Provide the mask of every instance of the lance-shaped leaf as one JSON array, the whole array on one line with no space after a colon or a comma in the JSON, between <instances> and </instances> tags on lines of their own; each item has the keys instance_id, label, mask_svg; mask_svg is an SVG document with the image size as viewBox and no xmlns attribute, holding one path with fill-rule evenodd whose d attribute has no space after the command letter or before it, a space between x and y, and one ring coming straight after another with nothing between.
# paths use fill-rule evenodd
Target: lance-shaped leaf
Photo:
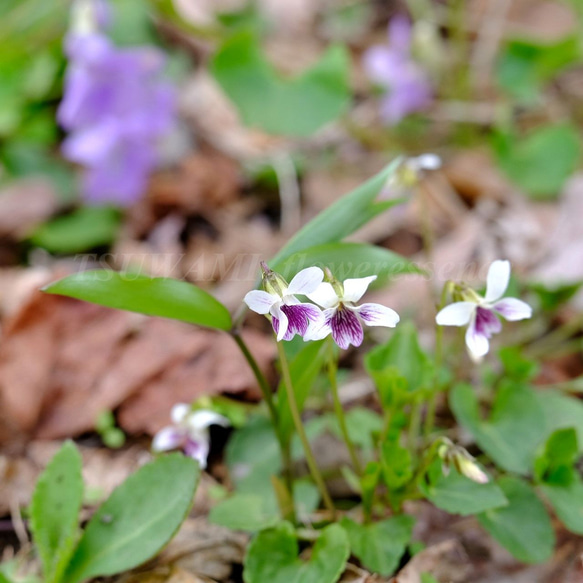
<instances>
[{"instance_id":1,"label":"lance-shaped leaf","mask_svg":"<svg viewBox=\"0 0 583 583\"><path fill-rule=\"evenodd\" d=\"M78 523L83 495L82 466L81 457L73 442L67 441L51 460L37 482L31 502L31 529L43 566L44 580L49 583L59 581L74 551L79 531Z\"/></svg>"},{"instance_id":2,"label":"lance-shaped leaf","mask_svg":"<svg viewBox=\"0 0 583 583\"><path fill-rule=\"evenodd\" d=\"M403 201L398 199L384 200L378 200L379 195L389 179L401 163L401 159L397 159L362 185L344 196L318 215L296 233L269 263L272 266L280 264L294 254L316 246L339 241L351 234L382 212Z\"/></svg>"},{"instance_id":3,"label":"lance-shaped leaf","mask_svg":"<svg viewBox=\"0 0 583 583\"><path fill-rule=\"evenodd\" d=\"M143 275L125 274L109 270L96 270L77 273L49 285L43 290L48 293L67 296L108 307L126 310L154 316L164 317L202 326L224 330L229 330L232 324L230 315L226 307L207 292L187 282L166 278L151 278Z\"/></svg>"},{"instance_id":4,"label":"lance-shaped leaf","mask_svg":"<svg viewBox=\"0 0 583 583\"><path fill-rule=\"evenodd\" d=\"M328 267L339 281L349 278L358 278L373 275L377 275L377 284L402 274L421 274L422 270L402 256L387 249L372 245L348 242L334 242L312 247L296 253L273 266L274 270L282 274L288 281L301 270L310 266Z\"/></svg>"},{"instance_id":5,"label":"lance-shaped leaf","mask_svg":"<svg viewBox=\"0 0 583 583\"><path fill-rule=\"evenodd\" d=\"M159 458L141 468L114 491L93 516L87 525L66 571L64 581L68 583L75 583L98 576L111 575L136 567L152 557L166 544L178 529L189 511L200 474L198 464L193 460L177 452Z\"/></svg>"}]
</instances>

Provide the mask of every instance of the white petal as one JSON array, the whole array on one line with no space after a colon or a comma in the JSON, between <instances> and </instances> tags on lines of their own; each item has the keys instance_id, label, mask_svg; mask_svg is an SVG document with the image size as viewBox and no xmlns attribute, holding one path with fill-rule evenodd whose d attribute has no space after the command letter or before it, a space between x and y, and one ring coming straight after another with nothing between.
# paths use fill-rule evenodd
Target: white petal
<instances>
[{"instance_id":1,"label":"white petal","mask_svg":"<svg viewBox=\"0 0 583 583\"><path fill-rule=\"evenodd\" d=\"M201 469L205 469L207 465L207 460L210 448L210 441L208 435L205 436L187 440L183 448L184 453L198 462Z\"/></svg>"},{"instance_id":2,"label":"white petal","mask_svg":"<svg viewBox=\"0 0 583 583\"><path fill-rule=\"evenodd\" d=\"M353 310L359 314L364 323L370 326L376 326L395 327L400 319L399 315L392 309L382 305L374 303L366 303Z\"/></svg>"},{"instance_id":3,"label":"white petal","mask_svg":"<svg viewBox=\"0 0 583 583\"><path fill-rule=\"evenodd\" d=\"M436 324L443 326L463 326L469 323L472 314L477 308L477 304L470 302L455 302L443 308L436 316Z\"/></svg>"},{"instance_id":4,"label":"white petal","mask_svg":"<svg viewBox=\"0 0 583 583\"><path fill-rule=\"evenodd\" d=\"M466 344L471 355L474 360L478 360L488 353L489 349L489 339L484 335L477 332L475 324L475 318L473 316L465 336Z\"/></svg>"},{"instance_id":5,"label":"white petal","mask_svg":"<svg viewBox=\"0 0 583 583\"><path fill-rule=\"evenodd\" d=\"M304 269L296 274L290 283L286 293L289 294L299 294L306 295L315 291L322 282L324 277L323 270L315 266Z\"/></svg>"},{"instance_id":6,"label":"white petal","mask_svg":"<svg viewBox=\"0 0 583 583\"><path fill-rule=\"evenodd\" d=\"M322 282L315 291L308 294L307 295L310 300L324 308L330 308L334 307L339 303L339 299L331 284L327 282Z\"/></svg>"},{"instance_id":7,"label":"white petal","mask_svg":"<svg viewBox=\"0 0 583 583\"><path fill-rule=\"evenodd\" d=\"M371 282L375 280L378 276L374 275L362 278L348 279L343 282L344 293L343 298L345 301L352 302L358 302L366 292Z\"/></svg>"},{"instance_id":8,"label":"white petal","mask_svg":"<svg viewBox=\"0 0 583 583\"><path fill-rule=\"evenodd\" d=\"M486 302L492 302L497 300L502 297L506 290L509 282L511 269L510 262L506 260L496 260L491 265L488 272L487 281L487 286L485 298Z\"/></svg>"},{"instance_id":9,"label":"white petal","mask_svg":"<svg viewBox=\"0 0 583 583\"><path fill-rule=\"evenodd\" d=\"M191 411L191 406L187 404L181 403L177 403L179 404L174 405L171 410L170 417L173 423L177 425L183 422Z\"/></svg>"},{"instance_id":10,"label":"white petal","mask_svg":"<svg viewBox=\"0 0 583 583\"><path fill-rule=\"evenodd\" d=\"M171 450L181 446L184 440L184 434L176 428L171 425L160 430L154 437L152 444L152 450L158 452Z\"/></svg>"},{"instance_id":11,"label":"white petal","mask_svg":"<svg viewBox=\"0 0 583 583\"><path fill-rule=\"evenodd\" d=\"M277 331L274 324L274 330L276 330L278 342L282 340L286 333L289 325L288 317L282 312L281 307L281 303L277 301L272 307L270 311L272 317L277 319L278 323Z\"/></svg>"},{"instance_id":12,"label":"white petal","mask_svg":"<svg viewBox=\"0 0 583 583\"><path fill-rule=\"evenodd\" d=\"M495 303L491 308L494 310L507 320L510 321L516 321L530 318L532 315L532 309L528 304L521 300L514 298L505 298Z\"/></svg>"},{"instance_id":13,"label":"white petal","mask_svg":"<svg viewBox=\"0 0 583 583\"><path fill-rule=\"evenodd\" d=\"M260 290L252 290L246 294L244 301L250 309L260 314L265 314L269 313L271 308L274 303L280 301L279 296Z\"/></svg>"},{"instance_id":14,"label":"white petal","mask_svg":"<svg viewBox=\"0 0 583 583\"><path fill-rule=\"evenodd\" d=\"M211 410L198 410L188 415L187 424L190 430L196 434L198 434L212 425L219 425L225 427L229 425L229 420L225 417Z\"/></svg>"},{"instance_id":15,"label":"white petal","mask_svg":"<svg viewBox=\"0 0 583 583\"><path fill-rule=\"evenodd\" d=\"M427 153L421 155L414 158L409 159L408 162L414 170L435 170L440 168L442 164L441 158L437 155L432 153Z\"/></svg>"}]
</instances>

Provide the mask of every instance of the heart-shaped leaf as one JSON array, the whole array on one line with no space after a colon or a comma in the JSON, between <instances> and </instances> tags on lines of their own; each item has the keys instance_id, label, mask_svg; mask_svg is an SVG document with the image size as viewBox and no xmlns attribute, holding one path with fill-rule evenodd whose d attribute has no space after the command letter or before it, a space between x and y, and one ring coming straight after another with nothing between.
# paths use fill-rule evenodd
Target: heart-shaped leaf
<instances>
[{"instance_id":1,"label":"heart-shaped leaf","mask_svg":"<svg viewBox=\"0 0 583 583\"><path fill-rule=\"evenodd\" d=\"M83 498L82 463L80 454L72 442L67 440L51 460L37 482L31 502L31 529L43 566L44 580L48 582L59 581L73 553L79 532L78 521Z\"/></svg>"},{"instance_id":2,"label":"heart-shaped leaf","mask_svg":"<svg viewBox=\"0 0 583 583\"><path fill-rule=\"evenodd\" d=\"M530 473L538 444L544 439L545 415L534 391L523 385L507 381L498 391L491 414L487 420L481 418L478 401L472 387L468 385L457 385L450 394L450 405L458 422L471 432L479 446L503 469L523 474Z\"/></svg>"},{"instance_id":3,"label":"heart-shaped leaf","mask_svg":"<svg viewBox=\"0 0 583 583\"><path fill-rule=\"evenodd\" d=\"M498 484L508 500L508 505L478 515L479 522L488 532L518 560L528 563L542 563L548 560L552 555L555 542L555 537L550 518L544 506L527 483L517 478L509 477L503 477L498 480Z\"/></svg>"},{"instance_id":4,"label":"heart-shaped leaf","mask_svg":"<svg viewBox=\"0 0 583 583\"><path fill-rule=\"evenodd\" d=\"M304 583L336 583L343 571L350 552L347 534L340 525L334 524L323 529L312 550L310 558L305 561L298 557L299 551L298 543L292 524L283 522L275 527L261 532L256 536L249 546L245 560L244 575L244 583L289 583L293 581Z\"/></svg>"},{"instance_id":5,"label":"heart-shaped leaf","mask_svg":"<svg viewBox=\"0 0 583 583\"><path fill-rule=\"evenodd\" d=\"M170 540L185 518L190 508L200 473L198 465L195 461L179 453L162 456L142 467L113 492L92 517L84 531L66 572L64 582L75 583L98 576L115 574L138 566L156 554Z\"/></svg>"},{"instance_id":6,"label":"heart-shaped leaf","mask_svg":"<svg viewBox=\"0 0 583 583\"><path fill-rule=\"evenodd\" d=\"M365 568L384 576L392 574L397 567L402 556L411 538L414 521L413 517L406 515L401 515L374 523L361 525L347 518L343 519L341 524L348 534L352 552L362 563Z\"/></svg>"},{"instance_id":7,"label":"heart-shaped leaf","mask_svg":"<svg viewBox=\"0 0 583 583\"><path fill-rule=\"evenodd\" d=\"M121 273L109 270L94 270L74 274L49 285L43 290L48 293L62 295L109 307L178 320L211 328L229 330L232 324L230 315L225 306L205 291L187 282L166 278L154 278L128 273Z\"/></svg>"},{"instance_id":8,"label":"heart-shaped leaf","mask_svg":"<svg viewBox=\"0 0 583 583\"><path fill-rule=\"evenodd\" d=\"M295 79L286 79L279 75L263 55L256 35L250 31L242 31L228 39L218 51L211 64L211 71L225 92L236 106L245 124L259 128L269 133L296 136L308 136L340 115L349 106L350 96L348 85L349 58L346 50L340 46L332 46L315 65Z\"/></svg>"},{"instance_id":9,"label":"heart-shaped leaf","mask_svg":"<svg viewBox=\"0 0 583 583\"><path fill-rule=\"evenodd\" d=\"M583 535L583 482L579 475L575 475L572 481L567 485L561 485L545 484L540 486L541 490L550 503L557 516L566 527L567 529L576 534Z\"/></svg>"}]
</instances>

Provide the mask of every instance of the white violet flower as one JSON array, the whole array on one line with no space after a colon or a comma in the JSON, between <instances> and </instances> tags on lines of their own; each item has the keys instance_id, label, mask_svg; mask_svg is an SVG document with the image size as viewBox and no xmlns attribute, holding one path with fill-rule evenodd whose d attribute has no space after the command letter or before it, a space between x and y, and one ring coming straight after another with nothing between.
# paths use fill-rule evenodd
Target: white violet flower
<instances>
[{"instance_id":1,"label":"white violet flower","mask_svg":"<svg viewBox=\"0 0 583 583\"><path fill-rule=\"evenodd\" d=\"M395 198L403 196L412 188L418 184L421 179L424 172L438 170L442 165L441 159L438 155L431 153L427 153L414 157L408 157L403 160L387 181L382 190L380 196L381 199L386 199Z\"/></svg>"},{"instance_id":2,"label":"white violet flower","mask_svg":"<svg viewBox=\"0 0 583 583\"><path fill-rule=\"evenodd\" d=\"M209 426L214 425L226 426L230 424L227 418L211 410L194 410L187 404L181 403L175 405L171 411L172 424L160 430L155 436L152 443L152 450L158 452L180 449L188 456L196 459L202 469L206 468L210 445L210 437Z\"/></svg>"},{"instance_id":3,"label":"white violet flower","mask_svg":"<svg viewBox=\"0 0 583 583\"><path fill-rule=\"evenodd\" d=\"M324 320L311 326L305 338L311 340L319 340L331 334L336 344L342 349L346 349L352 344L357 347L361 345L364 337L363 325L393 327L399 322L399 315L393 310L377 303L365 303L357 307L356 303L362 298L371 282L376 279L377 275L361 278L347 279L342 283L334 279L328 270L327 277L330 281L323 282L314 292L306 294L312 301L324 308Z\"/></svg>"},{"instance_id":4,"label":"white violet flower","mask_svg":"<svg viewBox=\"0 0 583 583\"><path fill-rule=\"evenodd\" d=\"M511 268L509 261L501 260L496 260L490 266L487 277L487 286L485 296L481 296L471 289L464 289L459 293L463 301L457 301L443 308L436 316L437 325L448 326L468 326L465 338L468 349L473 359L478 360L489 352L489 340L493 334L501 331L503 325L497 316L501 316L508 321L516 321L531 318L533 309L526 303L516 298L502 298L508 286Z\"/></svg>"},{"instance_id":5,"label":"white violet flower","mask_svg":"<svg viewBox=\"0 0 583 583\"><path fill-rule=\"evenodd\" d=\"M271 316L272 325L278 340L291 340L297 333L304 338L310 324L324 321L322 311L316 306L310 303L302 303L294 296L298 295L308 295L316 290L323 280L325 274L319 267L310 267L298 272L289 284L282 276L271 270L263 261L261 265L263 272L263 284L264 290L253 290L246 294L244 301L250 309L260 314Z\"/></svg>"}]
</instances>

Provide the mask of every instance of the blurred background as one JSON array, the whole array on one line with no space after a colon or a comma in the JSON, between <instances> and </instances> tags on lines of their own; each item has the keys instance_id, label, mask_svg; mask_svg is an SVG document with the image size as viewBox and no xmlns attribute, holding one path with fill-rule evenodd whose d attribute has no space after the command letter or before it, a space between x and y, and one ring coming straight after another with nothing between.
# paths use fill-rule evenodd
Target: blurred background
<instances>
[{"instance_id":1,"label":"blurred background","mask_svg":"<svg viewBox=\"0 0 583 583\"><path fill-rule=\"evenodd\" d=\"M563 382L583 373L580 342L583 270L583 176L580 172L583 116L583 3L579 0L411 0L407 2L351 0L3 0L0 6L0 445L0 533L6 531L6 549L14 539L9 515L28 503L35 476L56 449L55 440L80 436L88 480L98 491L107 491L129 473L147 453L150 436L166 423L173 404L223 392L248 401L258 398L253 379L230 339L174 322L148 319L37 292L42 285L77 270L100 267L185 279L210 290L233 311L257 278L259 261L271 257L300 226L401 155L400 173L383 190L383 197L404 197L405 202L368 225L353 237L397 251L427 269L429 276L403 276L371 295L421 324L421 340L430 343L434 291L447 279L484 280L485 268L497 257L512 261L515 288L528 293L550 318L527 331L531 338L547 327L574 321L567 344L560 338L542 351L541 383ZM512 579L502 578L519 567L472 530L474 575L449 573L450 581L534 581L536 576L528 568ZM537 581L582 581L574 565L583 548L571 536L557 552L557 560L536 573ZM264 320L250 317L247 333L261 366L270 371L274 354ZM349 358L346 365L357 396L367 389L358 362ZM427 518L428 539L441 540L444 526Z\"/></svg>"}]
</instances>

